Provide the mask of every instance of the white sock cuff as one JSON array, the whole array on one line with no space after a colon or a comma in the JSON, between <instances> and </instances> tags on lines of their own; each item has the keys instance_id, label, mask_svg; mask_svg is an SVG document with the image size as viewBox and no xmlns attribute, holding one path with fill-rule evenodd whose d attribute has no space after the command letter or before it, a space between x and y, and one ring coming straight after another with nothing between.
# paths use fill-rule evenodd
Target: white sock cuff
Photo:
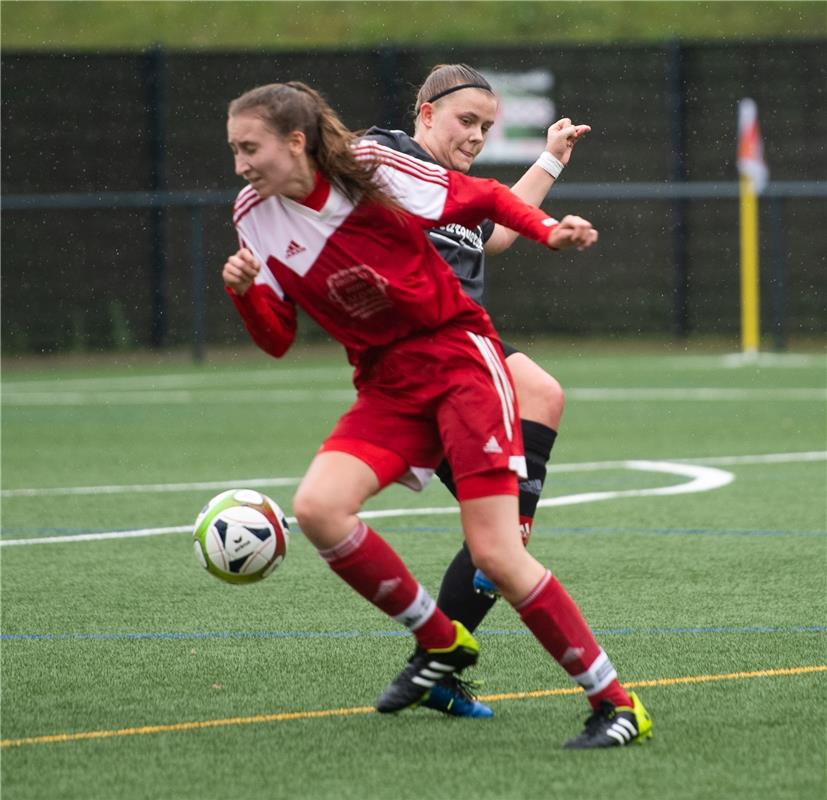
<instances>
[{"instance_id":1,"label":"white sock cuff","mask_svg":"<svg viewBox=\"0 0 827 800\"><path fill-rule=\"evenodd\" d=\"M330 564L350 555L358 549L363 543L369 530L366 524L360 520L355 528L347 537L334 547L322 550L318 550L319 555Z\"/></svg>"},{"instance_id":2,"label":"white sock cuff","mask_svg":"<svg viewBox=\"0 0 827 800\"><path fill-rule=\"evenodd\" d=\"M436 603L423 586L419 583L417 594L413 602L403 611L399 614L394 616L394 619L412 631L415 631L429 620L436 610Z\"/></svg>"},{"instance_id":3,"label":"white sock cuff","mask_svg":"<svg viewBox=\"0 0 827 800\"><path fill-rule=\"evenodd\" d=\"M598 655L590 666L585 672L572 676L574 681L578 683L584 690L587 696L591 696L603 690L613 681L617 678L616 670L605 652L601 649Z\"/></svg>"},{"instance_id":4,"label":"white sock cuff","mask_svg":"<svg viewBox=\"0 0 827 800\"><path fill-rule=\"evenodd\" d=\"M544 590L553 576L551 572L547 570L541 579L524 599L514 606L518 612L522 610L537 598Z\"/></svg>"}]
</instances>

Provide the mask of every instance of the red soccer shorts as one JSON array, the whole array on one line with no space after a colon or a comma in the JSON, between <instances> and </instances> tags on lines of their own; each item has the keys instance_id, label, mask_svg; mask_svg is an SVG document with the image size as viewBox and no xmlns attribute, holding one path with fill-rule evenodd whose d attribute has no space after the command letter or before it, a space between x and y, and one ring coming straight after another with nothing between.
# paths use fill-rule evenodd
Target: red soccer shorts
<instances>
[{"instance_id":1,"label":"red soccer shorts","mask_svg":"<svg viewBox=\"0 0 827 800\"><path fill-rule=\"evenodd\" d=\"M415 337L389 347L379 360L359 373L357 402L342 417L320 449L348 452L364 461L375 471L382 487L395 480L417 490L423 488L444 456L450 463L460 499L517 493L516 476L525 477L525 462L515 393L499 342L459 328L447 327L427 336Z\"/></svg>"}]
</instances>

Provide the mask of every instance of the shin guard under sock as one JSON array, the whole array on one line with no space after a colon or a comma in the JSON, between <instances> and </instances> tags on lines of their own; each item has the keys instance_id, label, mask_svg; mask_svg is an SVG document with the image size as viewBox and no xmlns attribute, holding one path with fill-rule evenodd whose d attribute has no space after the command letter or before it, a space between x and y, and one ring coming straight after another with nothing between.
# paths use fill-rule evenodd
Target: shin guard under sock
<instances>
[{"instance_id":1,"label":"shin guard under sock","mask_svg":"<svg viewBox=\"0 0 827 800\"><path fill-rule=\"evenodd\" d=\"M526 460L527 478L519 480L519 511L524 540L527 540L531 526L547 475L547 464L558 433L546 425L530 420L521 420L521 426Z\"/></svg>"},{"instance_id":2,"label":"shin guard under sock","mask_svg":"<svg viewBox=\"0 0 827 800\"><path fill-rule=\"evenodd\" d=\"M411 630L420 646L426 649L449 647L455 642L455 631L450 619L442 612L424 588L416 581L400 558L385 540L360 521L352 533L336 547L319 551L320 555L337 574L355 590L375 606Z\"/></svg>"},{"instance_id":3,"label":"shin guard under sock","mask_svg":"<svg viewBox=\"0 0 827 800\"><path fill-rule=\"evenodd\" d=\"M565 589L550 572L546 574L532 591L516 608L523 621L542 645L584 690L591 705L596 708L604 698L617 706L631 705L631 700L619 682L613 665L596 641L588 625L573 600Z\"/></svg>"}]
</instances>

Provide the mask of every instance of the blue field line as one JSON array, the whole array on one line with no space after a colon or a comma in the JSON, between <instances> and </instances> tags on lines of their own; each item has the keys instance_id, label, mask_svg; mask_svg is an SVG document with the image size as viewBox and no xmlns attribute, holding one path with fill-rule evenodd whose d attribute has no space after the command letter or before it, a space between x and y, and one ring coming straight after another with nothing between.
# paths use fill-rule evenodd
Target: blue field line
<instances>
[{"instance_id":1,"label":"blue field line","mask_svg":"<svg viewBox=\"0 0 827 800\"><path fill-rule=\"evenodd\" d=\"M639 534L673 536L735 536L758 537L805 537L822 538L827 536L827 531L764 530L748 529L615 527L565 527L537 526L532 529L532 536L565 535L610 535ZM75 535L99 533L113 529L21 528L0 528L0 539L27 536L32 539L54 536L65 536L68 542ZM381 527L384 533L430 533L463 535L460 526L406 526L386 525ZM291 535L301 535L301 531L295 526L291 526ZM122 529L125 534L134 529Z\"/></svg>"},{"instance_id":2,"label":"blue field line","mask_svg":"<svg viewBox=\"0 0 827 800\"><path fill-rule=\"evenodd\" d=\"M51 633L29 634L0 634L0 641L60 641L95 640L104 641L149 640L270 639L317 639L375 637L406 637L410 635L406 630L385 631L381 630L364 631L353 630L349 631L227 631L205 632L147 632L125 633ZM744 626L682 627L618 628L594 629L594 633L599 636L716 634L761 634L818 633L827 631L827 625L806 625L802 626ZM481 629L476 633L480 636L523 636L531 633L525 628L513 629Z\"/></svg>"}]
</instances>

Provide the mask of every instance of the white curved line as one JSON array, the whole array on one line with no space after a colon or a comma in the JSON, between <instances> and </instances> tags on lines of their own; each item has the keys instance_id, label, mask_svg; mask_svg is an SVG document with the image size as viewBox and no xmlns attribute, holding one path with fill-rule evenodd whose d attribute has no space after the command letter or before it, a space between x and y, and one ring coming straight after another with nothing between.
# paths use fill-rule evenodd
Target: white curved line
<instances>
[{"instance_id":1,"label":"white curved line","mask_svg":"<svg viewBox=\"0 0 827 800\"><path fill-rule=\"evenodd\" d=\"M732 482L735 478L733 473L715 468L669 462L649 461L623 461L621 465L629 469L651 472L661 472L691 477L690 481L670 486L644 489L584 493L540 500L537 507L561 506L629 497L662 496L708 491L720 488Z\"/></svg>"},{"instance_id":2,"label":"white curved line","mask_svg":"<svg viewBox=\"0 0 827 800\"><path fill-rule=\"evenodd\" d=\"M612 463L612 465L647 472L660 472L690 477L690 481L670 486L646 489L584 493L540 500L538 507L562 506L627 497L660 496L708 491L723 487L736 479L732 473L716 468L668 462L635 460ZM191 531L191 525L142 529L128 531L116 531L65 536L26 539L0 540L0 546L47 544L134 538ZM359 514L362 519L369 519L408 516L458 514L458 506L407 509L368 510ZM288 522L292 524L296 522L295 518L288 518Z\"/></svg>"}]
</instances>

